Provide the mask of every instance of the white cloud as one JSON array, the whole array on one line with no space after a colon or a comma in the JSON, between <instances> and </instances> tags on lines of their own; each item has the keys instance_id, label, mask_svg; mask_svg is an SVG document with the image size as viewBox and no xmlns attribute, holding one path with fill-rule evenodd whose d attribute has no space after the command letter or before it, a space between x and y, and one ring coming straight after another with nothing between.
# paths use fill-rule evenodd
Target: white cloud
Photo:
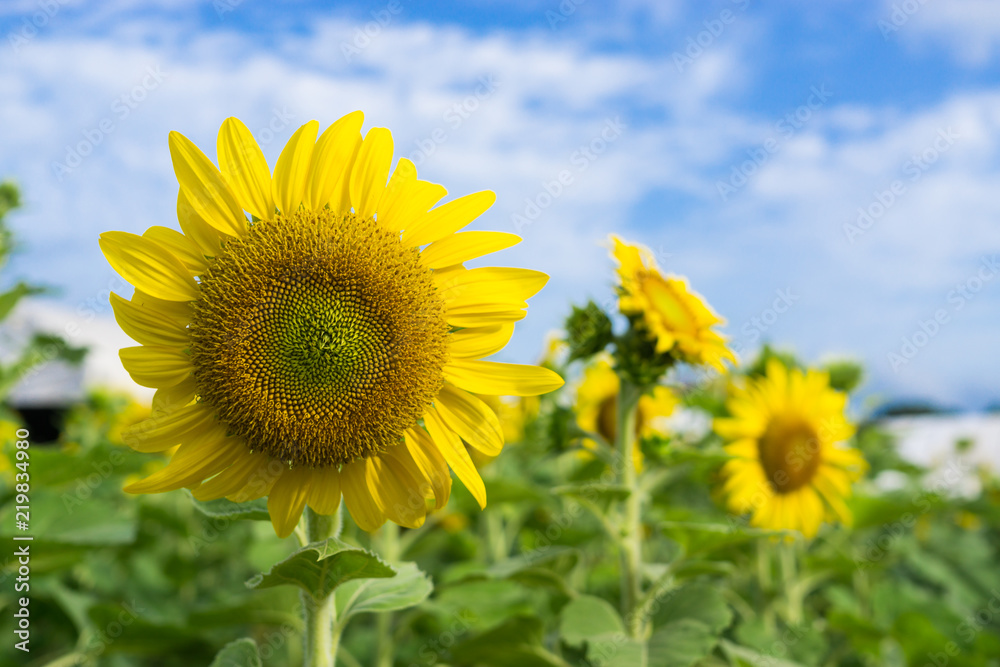
<instances>
[{"instance_id":1,"label":"white cloud","mask_svg":"<svg viewBox=\"0 0 1000 667\"><path fill-rule=\"evenodd\" d=\"M942 43L954 52L959 60L969 65L982 65L992 61L1000 44L1000 5L992 0L884 0L883 12L879 19L879 26L885 36L897 36L910 41L930 40Z\"/></svg>"},{"instance_id":2,"label":"white cloud","mask_svg":"<svg viewBox=\"0 0 1000 667\"><path fill-rule=\"evenodd\" d=\"M356 24L343 19L321 20L310 33L272 37L266 46L226 27L206 33L180 21L130 19L115 27L113 39L64 33L54 25L17 58L5 53L0 73L0 123L18 130L0 135L0 172L22 181L29 206L13 220L31 249L15 267L34 278L66 285L65 302L92 309L116 279L98 251L95 237L108 228L138 232L153 224L173 225L176 189L165 141L169 130L181 130L213 156L217 126L228 114L240 116L252 130L277 129L263 147L271 165L296 125L315 117L325 124L354 109L365 109L367 124L391 127L398 156L412 156L426 178L444 183L454 196L486 188L497 190L499 203L473 226L516 232L511 218L539 205L538 218L520 230L525 241L494 260L544 270L553 277L518 328L508 359L530 360L539 353L543 334L560 323L571 300L610 296L611 264L601 243L614 230L671 253L665 268L684 273L731 322L730 332L747 343L743 329L774 301L775 290L792 287L802 299L764 333L776 340L795 340L809 357L831 350L856 351L872 363L877 387L905 388L947 398L963 394L979 373L1000 371L981 331L996 319L979 320L993 297L979 299L913 361L905 378L888 370L884 355L941 303L955 283L974 270L978 255L1000 245L996 203L1000 97L993 91L967 92L917 111L829 100L789 137L778 134L777 121L737 110L737 101L755 74L747 57L760 34L751 23L710 47L683 72L667 57L595 50L584 40L543 31L474 33L460 28L393 20L348 62L342 45L354 45ZM895 179L906 179L905 164L951 125L961 137L852 245L843 227ZM715 184L772 135L781 146L728 201L721 201ZM107 117L115 123L81 165L59 183L51 168ZM158 65L167 76L121 119L111 108ZM544 188L566 170L573 178L560 195L547 202ZM620 116L626 126L613 141L598 142L608 122ZM961 364L948 357L953 344L963 348ZM580 152L595 141L593 160Z\"/></svg>"}]
</instances>

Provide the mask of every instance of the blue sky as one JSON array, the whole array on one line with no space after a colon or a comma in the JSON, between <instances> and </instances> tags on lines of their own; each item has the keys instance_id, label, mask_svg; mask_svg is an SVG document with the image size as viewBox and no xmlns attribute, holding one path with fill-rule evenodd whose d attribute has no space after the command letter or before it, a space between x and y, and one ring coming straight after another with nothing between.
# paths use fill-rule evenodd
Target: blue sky
<instances>
[{"instance_id":1,"label":"blue sky","mask_svg":"<svg viewBox=\"0 0 1000 667\"><path fill-rule=\"evenodd\" d=\"M603 244L610 231L649 245L663 269L685 275L729 323L726 331L747 355L764 340L792 347L810 361L845 354L865 361L869 396L921 398L974 409L999 400L1000 356L995 351L1000 325L1000 226L1000 4L986 0L843 1L824 3L730 1L407 2L348 3L185 0L89 2L17 0L0 4L0 175L21 183L27 206L11 220L24 245L8 274L56 285L67 322L110 317L106 290L128 291L99 255L96 239L100 231L175 224L176 187L165 140L170 129L183 132L213 156L216 130L224 117L237 115L257 134L271 163L295 128L314 117L324 125L357 108L366 112L366 125L391 128L399 155L414 158L424 177L444 184L455 196L489 187L499 201L473 227L518 232L525 241L492 260L544 270L552 276L503 357L530 362L573 302L611 299L612 267ZM572 181L554 198L546 193L562 171Z\"/></svg>"}]
</instances>

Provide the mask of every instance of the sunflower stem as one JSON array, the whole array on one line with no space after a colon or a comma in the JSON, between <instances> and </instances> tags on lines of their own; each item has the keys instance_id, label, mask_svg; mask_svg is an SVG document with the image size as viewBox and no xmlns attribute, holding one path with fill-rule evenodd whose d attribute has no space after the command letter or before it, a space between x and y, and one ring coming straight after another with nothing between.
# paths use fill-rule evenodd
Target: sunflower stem
<instances>
[{"instance_id":1,"label":"sunflower stem","mask_svg":"<svg viewBox=\"0 0 1000 667\"><path fill-rule=\"evenodd\" d=\"M797 543L785 541L781 546L780 555L784 592L787 604L787 622L791 625L796 626L801 625L803 614L802 588L799 581L797 564L798 552Z\"/></svg>"},{"instance_id":2,"label":"sunflower stem","mask_svg":"<svg viewBox=\"0 0 1000 667\"><path fill-rule=\"evenodd\" d=\"M642 593L642 493L633 456L636 433L636 415L641 389L622 376L619 390L616 425L616 446L620 468L620 478L622 485L630 491L624 505L624 524L622 528L620 545L621 557L621 601L622 613L629 636L640 641L643 646L643 664L645 664L645 643L642 639L645 624L639 609Z\"/></svg>"},{"instance_id":3,"label":"sunflower stem","mask_svg":"<svg viewBox=\"0 0 1000 667\"><path fill-rule=\"evenodd\" d=\"M335 634L336 611L334 595L329 595L323 598L317 598L306 592L301 593L304 635L304 667L334 667L339 643L339 632ZM333 536L334 530L340 523L340 510L332 517L319 515L307 506L304 517L307 543L319 542Z\"/></svg>"},{"instance_id":4,"label":"sunflower stem","mask_svg":"<svg viewBox=\"0 0 1000 667\"><path fill-rule=\"evenodd\" d=\"M392 631L393 621L393 612L384 612L377 615L377 650L376 667L392 667L395 653L394 640ZM383 525L379 532L379 544L380 556L392 565L398 561L400 556L399 527L390 521Z\"/></svg>"}]
</instances>

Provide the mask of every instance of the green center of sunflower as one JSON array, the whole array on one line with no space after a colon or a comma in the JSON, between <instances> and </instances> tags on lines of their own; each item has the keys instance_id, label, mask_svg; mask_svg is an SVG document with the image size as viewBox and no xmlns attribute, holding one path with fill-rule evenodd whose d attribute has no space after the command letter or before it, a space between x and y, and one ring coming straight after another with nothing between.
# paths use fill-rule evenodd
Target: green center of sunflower
<instances>
[{"instance_id":1,"label":"green center of sunflower","mask_svg":"<svg viewBox=\"0 0 1000 667\"><path fill-rule=\"evenodd\" d=\"M327 467L369 457L398 442L403 431L416 423L443 385L442 368L447 358L446 325L442 300L437 296L430 272L421 265L417 249L403 247L398 235L381 228L375 220L326 211L302 211L255 224L245 238L229 242L203 278L191 328L191 351L199 393L231 431L244 437L249 448L298 465Z\"/></svg>"},{"instance_id":2,"label":"green center of sunflower","mask_svg":"<svg viewBox=\"0 0 1000 667\"><path fill-rule=\"evenodd\" d=\"M765 432L758 441L759 456L766 476L774 491L780 494L790 493L808 484L813 480L821 462L819 437L810 425L799 417L779 417L771 420Z\"/></svg>"}]
</instances>

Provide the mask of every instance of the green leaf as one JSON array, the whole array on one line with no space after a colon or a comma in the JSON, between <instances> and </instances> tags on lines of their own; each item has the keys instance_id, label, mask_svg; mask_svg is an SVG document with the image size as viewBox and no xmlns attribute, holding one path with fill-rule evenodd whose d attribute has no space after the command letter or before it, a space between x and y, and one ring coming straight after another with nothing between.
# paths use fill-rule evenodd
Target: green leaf
<instances>
[{"instance_id":1,"label":"green leaf","mask_svg":"<svg viewBox=\"0 0 1000 667\"><path fill-rule=\"evenodd\" d=\"M88 650L111 653L126 653L144 656L182 655L186 653L198 653L211 650L206 641L196 630L185 623L161 623L146 619L154 610L145 602L138 602L133 598L118 604L107 603L96 605L89 610L88 615L94 627L102 629L113 627L122 627L120 636L112 637L104 633L98 633L88 645Z\"/></svg>"},{"instance_id":2,"label":"green leaf","mask_svg":"<svg viewBox=\"0 0 1000 667\"><path fill-rule=\"evenodd\" d=\"M850 392L856 388L860 384L864 377L864 371L863 366L856 362L851 360L838 360L826 364L824 369L829 375L829 381L831 388L845 393Z\"/></svg>"},{"instance_id":3,"label":"green leaf","mask_svg":"<svg viewBox=\"0 0 1000 667\"><path fill-rule=\"evenodd\" d=\"M491 477L487 482L490 494L489 498L491 504L501 504L523 502L538 504L542 503L547 496L535 487L522 481L504 477Z\"/></svg>"},{"instance_id":4,"label":"green leaf","mask_svg":"<svg viewBox=\"0 0 1000 667\"><path fill-rule=\"evenodd\" d=\"M569 595L571 589L564 578L579 562L579 551L571 547L553 546L523 554L494 563L485 572L489 577L503 578L518 582L526 586L538 588L546 588Z\"/></svg>"},{"instance_id":5,"label":"green leaf","mask_svg":"<svg viewBox=\"0 0 1000 667\"><path fill-rule=\"evenodd\" d=\"M695 583L676 589L659 599L656 604L659 608L654 615L654 631L649 643L649 667L687 667L712 653L721 633L732 623L732 613L721 591L716 587Z\"/></svg>"},{"instance_id":6,"label":"green leaf","mask_svg":"<svg viewBox=\"0 0 1000 667\"><path fill-rule=\"evenodd\" d=\"M805 667L799 663L786 660L771 655L767 655L746 647L735 644L726 640L721 640L720 645L727 656L731 661L735 660L734 664L743 667L747 667L761 665L767 665L771 667Z\"/></svg>"},{"instance_id":7,"label":"green leaf","mask_svg":"<svg viewBox=\"0 0 1000 667\"><path fill-rule=\"evenodd\" d=\"M732 613L720 589L704 584L695 583L686 585L673 591L660 599L658 603L660 610L654 617L654 627L659 628L684 620L695 620L705 625L712 634L719 634L732 623Z\"/></svg>"},{"instance_id":8,"label":"green leaf","mask_svg":"<svg viewBox=\"0 0 1000 667\"><path fill-rule=\"evenodd\" d=\"M12 289L0 294L0 321L4 320L14 308L21 299L27 296L44 293L46 290L40 287L31 286L23 282L19 282Z\"/></svg>"},{"instance_id":9,"label":"green leaf","mask_svg":"<svg viewBox=\"0 0 1000 667\"><path fill-rule=\"evenodd\" d=\"M309 593L316 599L324 599L344 583L355 579L388 578L396 576L394 570L370 552L348 545L335 538L330 538L324 541L307 545L272 567L268 572L256 575L245 583L250 588L266 588L283 585L294 585Z\"/></svg>"},{"instance_id":10,"label":"green leaf","mask_svg":"<svg viewBox=\"0 0 1000 667\"><path fill-rule=\"evenodd\" d=\"M547 592L529 588L520 583L507 579L496 580L486 579L470 579L455 583L443 585L439 584L437 593L426 606L433 607L442 618L474 619L473 627L484 628L495 626L509 618L520 615L530 615L539 607L548 603L549 598Z\"/></svg>"},{"instance_id":11,"label":"green leaf","mask_svg":"<svg viewBox=\"0 0 1000 667\"><path fill-rule=\"evenodd\" d=\"M15 505L9 504L0 509L0 537L8 538L17 535L33 535L37 542L95 546L128 544L134 542L137 531L136 505L121 498L117 501L95 496L84 498L78 493L67 491L61 494L49 489L39 488L32 492L28 531L17 530L15 520Z\"/></svg>"},{"instance_id":12,"label":"green leaf","mask_svg":"<svg viewBox=\"0 0 1000 667\"><path fill-rule=\"evenodd\" d=\"M297 627L302 623L298 613L286 605L290 595L297 595L292 591L281 588L262 590L227 603L200 606L190 611L187 623L202 630L220 628L231 628L236 626L261 625L278 627L286 625Z\"/></svg>"},{"instance_id":13,"label":"green leaf","mask_svg":"<svg viewBox=\"0 0 1000 667\"><path fill-rule=\"evenodd\" d=\"M687 522L679 521L666 521L659 524L665 535L682 545L688 555L704 554L750 542L761 538L784 535L783 531L774 531L752 528L747 526L718 523Z\"/></svg>"},{"instance_id":14,"label":"green leaf","mask_svg":"<svg viewBox=\"0 0 1000 667\"><path fill-rule=\"evenodd\" d=\"M630 638L622 632L617 632L593 637L589 643L587 655L589 661L593 664L602 667L632 667L643 664L642 657L643 649L641 643L637 640Z\"/></svg>"},{"instance_id":15,"label":"green leaf","mask_svg":"<svg viewBox=\"0 0 1000 667\"><path fill-rule=\"evenodd\" d=\"M540 568L548 569L559 574L566 574L575 567L579 559L579 551L571 547L557 546L551 546L544 549L539 549L499 561L490 566L486 572L491 576L499 578L510 578L524 571Z\"/></svg>"},{"instance_id":16,"label":"green leaf","mask_svg":"<svg viewBox=\"0 0 1000 667\"><path fill-rule=\"evenodd\" d=\"M539 618L532 616L517 616L504 622L500 625L456 646L453 651L454 662L461 664L481 664L493 667L568 667L567 663L557 656L546 650L542 645L544 630L543 622Z\"/></svg>"},{"instance_id":17,"label":"green leaf","mask_svg":"<svg viewBox=\"0 0 1000 667\"><path fill-rule=\"evenodd\" d=\"M200 501L191 496L194 506L205 515L215 518L225 518L233 520L253 520L270 521L270 516L267 509L267 499L263 498L243 503L236 503L224 498L208 501Z\"/></svg>"},{"instance_id":18,"label":"green leaf","mask_svg":"<svg viewBox=\"0 0 1000 667\"><path fill-rule=\"evenodd\" d=\"M252 639L244 638L233 641L226 645L217 655L209 667L263 667L256 643Z\"/></svg>"},{"instance_id":19,"label":"green leaf","mask_svg":"<svg viewBox=\"0 0 1000 667\"><path fill-rule=\"evenodd\" d=\"M396 567L397 571L394 577L387 579L369 579L350 581L336 590L336 603L338 623L342 626L352 616L362 613L396 611L414 606L424 601L433 590L433 585L429 577L417 568L415 563L401 563Z\"/></svg>"},{"instance_id":20,"label":"green leaf","mask_svg":"<svg viewBox=\"0 0 1000 667\"><path fill-rule=\"evenodd\" d=\"M594 503L599 503L625 500L630 494L630 490L624 485L593 482L581 482L572 484L557 486L550 489L553 493Z\"/></svg>"},{"instance_id":21,"label":"green leaf","mask_svg":"<svg viewBox=\"0 0 1000 667\"><path fill-rule=\"evenodd\" d=\"M563 640L570 646L580 646L585 642L592 640L599 635L610 633L624 633L624 625L618 613L611 604L600 598L587 595L583 595L568 603L561 611L560 632Z\"/></svg>"},{"instance_id":22,"label":"green leaf","mask_svg":"<svg viewBox=\"0 0 1000 667\"><path fill-rule=\"evenodd\" d=\"M711 653L719 638L706 624L694 619L679 619L655 631L649 641L649 667L688 667Z\"/></svg>"}]
</instances>

